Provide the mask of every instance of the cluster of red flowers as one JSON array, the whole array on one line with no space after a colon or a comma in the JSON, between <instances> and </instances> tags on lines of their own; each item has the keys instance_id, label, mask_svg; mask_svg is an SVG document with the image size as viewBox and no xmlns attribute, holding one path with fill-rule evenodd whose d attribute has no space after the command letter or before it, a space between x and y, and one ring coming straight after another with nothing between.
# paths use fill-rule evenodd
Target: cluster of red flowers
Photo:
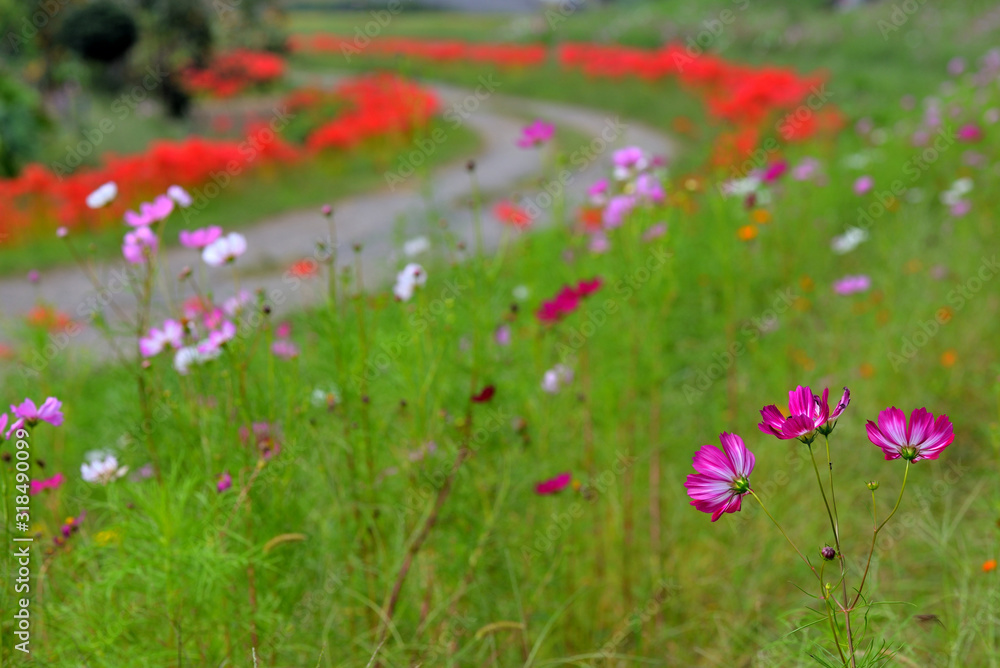
<instances>
[{"instance_id":1,"label":"cluster of red flowers","mask_svg":"<svg viewBox=\"0 0 1000 668\"><path fill-rule=\"evenodd\" d=\"M802 76L789 69L738 65L708 54L691 55L684 47L674 44L651 50L588 44L566 44L559 48L558 60L563 68L579 70L590 76L616 78L635 76L651 81L674 77L680 85L702 97L711 116L732 128L722 133L716 142L713 161L717 164L725 164L746 158L756 147L767 124L774 123L773 130L784 142L802 140L821 132L836 131L844 124L843 117L833 105L828 104L823 85L825 77L821 75Z\"/></svg>"},{"instance_id":2,"label":"cluster of red flowers","mask_svg":"<svg viewBox=\"0 0 1000 668\"><path fill-rule=\"evenodd\" d=\"M327 53L332 52L348 55L362 55L382 57L405 57L433 63L466 63L487 64L502 68L523 68L542 64L548 56L546 47L540 44L522 45L518 44L474 43L452 40L424 40L390 37L374 38L362 45L355 37L324 34L293 35L289 42L290 50L298 52Z\"/></svg>"},{"instance_id":3,"label":"cluster of red flowers","mask_svg":"<svg viewBox=\"0 0 1000 668\"><path fill-rule=\"evenodd\" d=\"M285 61L275 54L244 49L238 49L214 56L207 68L201 69L193 67L186 68L182 74L184 87L193 93L222 98L231 97L240 93L249 88L263 86L282 78L285 72Z\"/></svg>"},{"instance_id":4,"label":"cluster of red flowers","mask_svg":"<svg viewBox=\"0 0 1000 668\"><path fill-rule=\"evenodd\" d=\"M744 159L757 147L766 131L784 142L802 140L821 132L837 131L844 123L842 115L829 103L822 87L825 79L822 75L801 76L790 69L739 65L709 54L693 54L682 44L669 44L657 49L645 49L585 43L568 43L558 46L554 57L563 69L580 71L591 77L612 78L637 77L651 82L671 78L703 99L711 117L725 124L714 145L713 162L721 166ZM437 63L458 62L489 64L502 68L536 66L548 60L547 48L542 44L523 45L475 44L470 42L392 38L374 38L362 46L352 37L322 34L295 35L289 44L294 51L333 52L362 56L400 56Z\"/></svg>"},{"instance_id":5,"label":"cluster of red flowers","mask_svg":"<svg viewBox=\"0 0 1000 668\"><path fill-rule=\"evenodd\" d=\"M81 229L95 229L119 224L126 209L165 191L171 185L193 188L206 184L219 174L232 176L270 165L292 161L317 150L350 150L373 138L400 139L414 128L427 122L440 106L437 97L416 85L396 76L382 75L345 82L332 94L341 101L334 116L328 117L304 140L309 151L298 149L264 123L250 127L244 141L225 141L194 137L179 141L153 142L145 153L126 156L106 154L100 167L80 170L64 178L37 164L29 165L18 178L0 181L0 237L18 241L29 235L51 234L57 226ZM118 196L109 206L94 210L85 205L86 196L110 180L118 185ZM316 98L312 93L290 95L288 104L300 108Z\"/></svg>"},{"instance_id":6,"label":"cluster of red flowers","mask_svg":"<svg viewBox=\"0 0 1000 668\"><path fill-rule=\"evenodd\" d=\"M602 280L598 277L589 281L585 280L581 281L575 287L564 286L552 300L545 301L537 313L538 319L544 323L551 323L556 322L577 309L581 299L590 295L597 291L602 286Z\"/></svg>"},{"instance_id":7,"label":"cluster of red flowers","mask_svg":"<svg viewBox=\"0 0 1000 668\"><path fill-rule=\"evenodd\" d=\"M335 91L336 96L343 100L344 106L334 119L322 125L310 134L306 142L308 147L314 150L331 148L350 149L373 137L407 137L414 129L425 126L433 115L440 109L440 102L434 93L414 83L393 75L383 74L352 80L341 84Z\"/></svg>"}]
</instances>

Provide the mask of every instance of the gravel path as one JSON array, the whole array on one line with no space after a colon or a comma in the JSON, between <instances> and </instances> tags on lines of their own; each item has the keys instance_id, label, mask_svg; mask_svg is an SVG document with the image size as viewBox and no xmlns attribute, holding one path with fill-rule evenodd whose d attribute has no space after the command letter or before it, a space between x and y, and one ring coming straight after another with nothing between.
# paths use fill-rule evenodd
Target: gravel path
<instances>
[{"instance_id":1,"label":"gravel path","mask_svg":"<svg viewBox=\"0 0 1000 668\"><path fill-rule=\"evenodd\" d=\"M460 123L482 136L482 150L475 158L477 181L486 201L482 232L488 249L498 244L502 226L490 216L491 203L516 191L526 195L541 208L540 223L548 217L540 184L541 160L539 151L518 148L514 143L526 118L542 117L594 139L592 146L597 150L592 155L578 154L563 179L571 202L582 200L586 187L606 172L611 149L634 143L656 154L670 155L675 147L661 133L598 111L485 93L485 86L473 91L432 83L447 111L445 129L438 144L447 140L448 127ZM385 284L400 263L396 231L402 231L405 238L429 232L429 220L447 219L450 233L465 239L471 249L474 242L474 219L469 205L472 185L464 161L434 170L428 185L416 177L334 203L340 258L349 257L353 244L361 244L366 286ZM324 296L323 280L290 281L285 272L293 262L314 256L316 241L328 237L328 222L314 209L289 212L240 229L248 241L249 250L238 262L243 287L282 293L282 310L306 305ZM98 294L77 266L46 271L40 286L30 286L24 278L0 278L1 338L7 338L10 321L27 313L39 297L85 324ZM99 269L107 284L117 291L114 299L128 310L134 303L127 286L107 279L116 275L124 276L125 262L112 262ZM202 263L192 250L174 247L162 255L169 268L166 276L173 277L185 265L196 267ZM107 354L107 347L93 327L85 327L65 345L73 347L85 346ZM220 286L217 297L232 295L231 269L206 269L210 285ZM330 84L335 77L320 77L321 84Z\"/></svg>"}]
</instances>

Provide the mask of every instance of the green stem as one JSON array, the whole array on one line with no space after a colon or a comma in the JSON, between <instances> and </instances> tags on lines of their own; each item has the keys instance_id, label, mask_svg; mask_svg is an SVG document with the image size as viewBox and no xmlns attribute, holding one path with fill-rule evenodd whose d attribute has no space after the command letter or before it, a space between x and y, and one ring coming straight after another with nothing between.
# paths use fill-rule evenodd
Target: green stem
<instances>
[{"instance_id":1,"label":"green stem","mask_svg":"<svg viewBox=\"0 0 1000 668\"><path fill-rule=\"evenodd\" d=\"M835 542L838 553L840 552L839 539L835 521L822 484L818 470L818 465L816 464L815 457L810 444L808 447L816 478L828 515L830 522L832 531L834 532Z\"/></svg>"},{"instance_id":2,"label":"green stem","mask_svg":"<svg viewBox=\"0 0 1000 668\"><path fill-rule=\"evenodd\" d=\"M749 490L749 492L758 502L765 513L772 522L803 561L822 584L822 579L820 575L799 549L798 549L790 538L765 507L762 501L753 490Z\"/></svg>"},{"instance_id":3,"label":"green stem","mask_svg":"<svg viewBox=\"0 0 1000 668\"><path fill-rule=\"evenodd\" d=\"M874 490L872 493L873 509L873 525L874 527L872 541L864 573L855 598L851 604L852 610L859 600L870 569L871 561L876 543L877 537L881 530L895 514L900 504L906 484L910 463L907 459L903 481L897 501L893 509L889 515L881 524L877 524L877 513Z\"/></svg>"}]
</instances>

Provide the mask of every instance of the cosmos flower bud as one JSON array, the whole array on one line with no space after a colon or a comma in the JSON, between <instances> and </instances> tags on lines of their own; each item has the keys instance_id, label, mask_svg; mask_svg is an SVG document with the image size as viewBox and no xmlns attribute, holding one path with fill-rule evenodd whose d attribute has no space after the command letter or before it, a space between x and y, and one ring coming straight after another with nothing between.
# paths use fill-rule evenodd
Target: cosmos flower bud
<instances>
[{"instance_id":1,"label":"cosmos flower bud","mask_svg":"<svg viewBox=\"0 0 1000 668\"><path fill-rule=\"evenodd\" d=\"M466 164L466 168L468 172L472 172L476 169L476 164L475 160L470 159Z\"/></svg>"},{"instance_id":2,"label":"cosmos flower bud","mask_svg":"<svg viewBox=\"0 0 1000 668\"><path fill-rule=\"evenodd\" d=\"M821 550L821 555L825 560L830 561L834 559L836 555L836 552L833 547L829 546L824 546Z\"/></svg>"},{"instance_id":3,"label":"cosmos flower bud","mask_svg":"<svg viewBox=\"0 0 1000 668\"><path fill-rule=\"evenodd\" d=\"M867 481L866 485L869 490L874 491L878 489L879 485L879 481L875 480Z\"/></svg>"},{"instance_id":4,"label":"cosmos flower bud","mask_svg":"<svg viewBox=\"0 0 1000 668\"><path fill-rule=\"evenodd\" d=\"M178 280L182 281L186 279L192 275L192 270L190 266L184 266L178 276Z\"/></svg>"},{"instance_id":5,"label":"cosmos flower bud","mask_svg":"<svg viewBox=\"0 0 1000 668\"><path fill-rule=\"evenodd\" d=\"M332 215L333 211L332 207L328 204L322 206L321 211L323 216L329 217Z\"/></svg>"}]
</instances>

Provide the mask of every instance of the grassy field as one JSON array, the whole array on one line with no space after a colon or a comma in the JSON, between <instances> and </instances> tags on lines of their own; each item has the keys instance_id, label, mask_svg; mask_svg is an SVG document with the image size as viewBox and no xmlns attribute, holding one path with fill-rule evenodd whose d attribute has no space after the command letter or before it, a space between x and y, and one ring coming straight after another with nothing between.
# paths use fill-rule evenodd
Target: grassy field
<instances>
[{"instance_id":1,"label":"grassy field","mask_svg":"<svg viewBox=\"0 0 1000 668\"><path fill-rule=\"evenodd\" d=\"M261 301L238 317L238 333L216 359L178 376L167 352L147 365L101 363L84 351L67 350L38 374L28 371L47 339L26 342L6 369L5 398L63 399L64 426L37 425L30 437L35 480L64 472L67 482L32 499L32 530L41 533L34 555L33 660L59 666L590 666L841 666L813 579L752 498L714 523L692 507L683 485L695 451L724 431L740 433L757 458L750 482L788 534L815 564L832 537L806 445L759 432L760 407L784 401L796 384L853 398L830 438L844 557L852 587L858 583L872 539L870 480L878 480L877 516L885 519L902 488L904 462L885 461L864 428L888 405L949 415L957 437L939 459L910 465L900 508L878 540L854 631L863 631L857 665L1000 667L1000 572L987 566L1000 552L1000 499L996 484L1000 451L1000 294L996 289L996 125L976 144L949 143L932 156L911 142L922 112L902 110L899 97L938 92L952 48L979 58L982 44L955 37L974 9L922 7L903 29L925 34L925 50L883 46L860 28L892 8L883 3L854 14L832 15L780 3L747 9L747 28L719 48L733 58L826 67L850 117L871 116L880 135L844 130L833 143L800 144L783 155L792 166L817 158L821 175L802 181L785 174L749 207L743 197L721 197L716 179L674 170L666 180L668 205L642 208L608 234L608 251L595 253L575 218L514 235L496 256L477 256L473 234L458 239L429 224L426 281L409 301L395 300L388 286L358 285L365 271L342 253L327 304L291 317L291 337L301 354L288 361L268 352L281 334ZM503 92L591 104L669 128L672 113L698 113L676 90L629 81L591 85L545 68L508 77ZM387 31L487 39L510 18L454 23L398 16ZM602 286L557 324L543 324L535 313L563 287L597 277ZM712 17L712 4L696 10L662 9L616 37L641 42L667 19L687 27ZM131 473L105 486L80 480L79 465L95 449L112 450ZM971 118L999 103L995 82L975 93L966 76L945 99ZM972 178L971 211L956 216L940 198L960 177ZM310 199L313 186L280 177L263 192L285 203ZM610 15L584 12L566 23L567 35L593 37ZM292 25L349 33L351 18L292 15ZM830 242L850 225L863 227L869 238L847 254L833 253ZM417 72L461 83L475 80L474 68L459 66ZM538 494L535 485L567 471L575 481L555 495ZM540 385L558 363L573 376L552 394ZM790 44L761 40L797 26L813 37ZM837 280L867 275L870 288L838 295ZM16 665L11 616L5 612L3 657ZM61 547L52 543L68 517L83 518ZM13 496L14 464L0 463L6 500ZM334 67L332 60L301 57L299 66ZM240 430L263 421L270 430L256 438ZM862 174L875 181L870 193L854 192ZM287 298L300 288L292 281L268 302ZM13 534L12 503L5 504L4 530ZM4 588L0 608L14 609L14 593ZM644 234L662 222L668 232L650 241ZM220 301L236 288L213 286ZM224 471L233 485L217 492Z\"/></svg>"}]
</instances>

